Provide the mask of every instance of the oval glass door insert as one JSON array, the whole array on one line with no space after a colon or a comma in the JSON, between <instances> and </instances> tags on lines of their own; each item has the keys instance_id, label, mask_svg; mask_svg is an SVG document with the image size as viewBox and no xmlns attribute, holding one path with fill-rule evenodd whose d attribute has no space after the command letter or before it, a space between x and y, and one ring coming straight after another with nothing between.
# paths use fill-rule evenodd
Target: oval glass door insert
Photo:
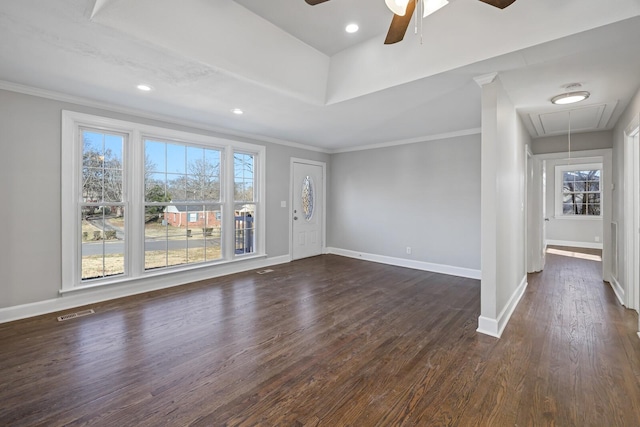
<instances>
[{"instance_id":1,"label":"oval glass door insert","mask_svg":"<svg viewBox=\"0 0 640 427\"><path fill-rule=\"evenodd\" d=\"M314 195L313 184L312 180L310 176L306 176L303 180L302 187L301 202L302 200L302 209L306 220L309 221L313 217L314 209Z\"/></svg>"}]
</instances>

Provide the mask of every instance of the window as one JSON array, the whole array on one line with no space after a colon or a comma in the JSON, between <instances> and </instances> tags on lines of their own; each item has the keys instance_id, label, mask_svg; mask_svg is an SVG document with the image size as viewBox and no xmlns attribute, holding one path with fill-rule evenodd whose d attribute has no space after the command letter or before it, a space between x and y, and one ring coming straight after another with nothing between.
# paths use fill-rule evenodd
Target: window
<instances>
[{"instance_id":1,"label":"window","mask_svg":"<svg viewBox=\"0 0 640 427\"><path fill-rule=\"evenodd\" d=\"M264 178L264 147L195 134L65 111L63 115L63 213L63 281L63 291L84 287L127 281L167 272L226 262L264 254L263 196L260 192Z\"/></svg>"},{"instance_id":2,"label":"window","mask_svg":"<svg viewBox=\"0 0 640 427\"><path fill-rule=\"evenodd\" d=\"M126 240L125 229L125 216L126 208L123 195L123 152L128 138L124 134L81 128L80 132L82 146L81 183L81 196L77 208L80 212L80 224L82 232L81 276L84 280L125 274L125 262L124 244Z\"/></svg>"},{"instance_id":3,"label":"window","mask_svg":"<svg viewBox=\"0 0 640 427\"><path fill-rule=\"evenodd\" d=\"M556 166L556 216L561 217L584 218L601 218L602 195L601 188L602 164L583 164L581 165L568 165Z\"/></svg>"},{"instance_id":4,"label":"window","mask_svg":"<svg viewBox=\"0 0 640 427\"><path fill-rule=\"evenodd\" d=\"M302 203L302 209L306 220L310 221L313 216L314 210L314 195L313 184L312 180L310 176L306 176L303 180L301 197Z\"/></svg>"},{"instance_id":5,"label":"window","mask_svg":"<svg viewBox=\"0 0 640 427\"><path fill-rule=\"evenodd\" d=\"M236 152L234 155L234 190L235 212L235 252L237 255L254 253L254 249L256 208L254 192L256 186L254 177L255 163L255 157L253 154L241 153Z\"/></svg>"},{"instance_id":6,"label":"window","mask_svg":"<svg viewBox=\"0 0 640 427\"><path fill-rule=\"evenodd\" d=\"M145 182L145 270L217 260L222 259L222 243L223 235L220 221L214 219L213 213L221 208L221 167L222 149L168 141L161 141L154 138L144 138Z\"/></svg>"}]
</instances>

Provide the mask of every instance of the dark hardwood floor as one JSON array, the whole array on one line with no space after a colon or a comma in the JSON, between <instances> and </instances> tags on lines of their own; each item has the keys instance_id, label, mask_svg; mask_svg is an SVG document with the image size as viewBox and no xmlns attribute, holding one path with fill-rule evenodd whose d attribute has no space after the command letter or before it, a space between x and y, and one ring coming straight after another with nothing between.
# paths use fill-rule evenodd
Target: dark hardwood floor
<instances>
[{"instance_id":1,"label":"dark hardwood floor","mask_svg":"<svg viewBox=\"0 0 640 427\"><path fill-rule=\"evenodd\" d=\"M549 254L544 272L530 275L528 288L501 340L475 333L480 306L480 282L328 255L274 267L275 272L263 275L249 272L92 306L97 314L57 323L56 314L0 325L0 426L100 425L105 426L217 426L221 425L338 426L640 426L640 342L636 334L637 316L619 305L608 285L599 279L600 262Z\"/></svg>"}]
</instances>

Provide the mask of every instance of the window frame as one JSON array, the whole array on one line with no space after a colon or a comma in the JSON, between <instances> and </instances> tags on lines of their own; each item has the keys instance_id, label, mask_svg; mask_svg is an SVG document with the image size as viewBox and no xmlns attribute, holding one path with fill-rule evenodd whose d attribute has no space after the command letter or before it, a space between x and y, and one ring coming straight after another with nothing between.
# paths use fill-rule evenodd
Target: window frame
<instances>
[{"instance_id":1,"label":"window frame","mask_svg":"<svg viewBox=\"0 0 640 427\"><path fill-rule=\"evenodd\" d=\"M603 163L577 163L573 164L564 164L555 166L555 208L554 219L587 221L592 220L602 220L603 216L604 198L604 184ZM600 183L599 187L600 203L600 215L587 215L565 214L563 211L563 192L564 185L563 176L565 172L574 171L583 171L587 170L600 170Z\"/></svg>"},{"instance_id":2,"label":"window frame","mask_svg":"<svg viewBox=\"0 0 640 427\"><path fill-rule=\"evenodd\" d=\"M62 284L60 293L100 286L132 282L150 277L203 268L244 260L265 257L265 178L266 150L265 146L236 141L193 132L189 132L70 111L62 110L61 160L62 256ZM152 138L221 150L221 190L220 201L222 221L221 226L224 232L221 259L193 264L186 264L144 271L144 241L145 237L144 222L145 195L144 184L144 160L144 140ZM124 274L82 281L81 264L82 250L80 212L77 206L82 199L81 171L83 142L81 131L87 128L107 132L115 132L127 136L122 155L124 180L123 201L125 208L125 249ZM234 248L233 154L237 151L255 155L255 175L254 201L256 212L255 249L253 253L236 256Z\"/></svg>"},{"instance_id":3,"label":"window frame","mask_svg":"<svg viewBox=\"0 0 640 427\"><path fill-rule=\"evenodd\" d=\"M79 220L79 233L82 233L82 207L92 207L99 208L104 212L105 207L111 208L115 206L120 206L124 209L125 227L125 241L123 254L123 272L118 274L87 279L85 283L91 283L92 281L126 276L128 270L128 266L126 262L127 256L126 250L127 250L126 242L128 235L126 230L128 222L128 217L127 212L129 207L125 192L127 187L125 174L124 172L127 166L124 153L130 138L130 134L124 134L116 130L93 127L78 126L78 158L80 163L78 165L78 179L74 181L77 183L79 193L80 193L78 202L75 206L74 210ZM95 201L85 201L83 195L83 186L82 182L84 166L84 142L83 138L84 131L102 132L104 134L117 135L123 138L121 150L122 148L122 193L120 201L109 201L102 199ZM105 240L105 230L103 230L101 242L104 250ZM82 255L82 241L80 244L80 255ZM81 265L80 261L79 273L82 277Z\"/></svg>"}]
</instances>

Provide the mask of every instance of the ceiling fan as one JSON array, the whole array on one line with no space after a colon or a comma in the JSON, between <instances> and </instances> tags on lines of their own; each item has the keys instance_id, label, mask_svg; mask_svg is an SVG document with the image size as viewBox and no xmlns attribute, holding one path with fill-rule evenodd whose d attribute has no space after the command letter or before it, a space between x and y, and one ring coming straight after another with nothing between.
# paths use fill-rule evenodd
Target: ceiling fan
<instances>
[{"instance_id":1,"label":"ceiling fan","mask_svg":"<svg viewBox=\"0 0 640 427\"><path fill-rule=\"evenodd\" d=\"M389 44L397 43L403 39L409 25L417 4L419 0L385 0L386 4L394 13L393 18L384 43ZM498 8L503 9L515 2L517 0L480 0L480 1ZM448 0L438 0L435 8L425 7L424 17L448 3ZM330 0L305 0L307 4L314 6L318 4L323 3ZM423 2L431 2L428 0L423 0Z\"/></svg>"}]
</instances>

